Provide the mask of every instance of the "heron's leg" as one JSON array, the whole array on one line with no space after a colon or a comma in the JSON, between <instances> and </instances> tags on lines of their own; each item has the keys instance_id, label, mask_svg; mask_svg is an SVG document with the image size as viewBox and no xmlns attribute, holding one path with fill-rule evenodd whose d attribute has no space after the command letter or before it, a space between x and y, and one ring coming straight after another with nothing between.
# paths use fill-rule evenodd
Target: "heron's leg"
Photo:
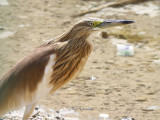
<instances>
[{"instance_id":1,"label":"heron's leg","mask_svg":"<svg viewBox=\"0 0 160 120\"><path fill-rule=\"evenodd\" d=\"M36 105L36 103L32 103L34 104L27 105L24 112L23 119L21 120L28 120L34 109Z\"/></svg>"}]
</instances>

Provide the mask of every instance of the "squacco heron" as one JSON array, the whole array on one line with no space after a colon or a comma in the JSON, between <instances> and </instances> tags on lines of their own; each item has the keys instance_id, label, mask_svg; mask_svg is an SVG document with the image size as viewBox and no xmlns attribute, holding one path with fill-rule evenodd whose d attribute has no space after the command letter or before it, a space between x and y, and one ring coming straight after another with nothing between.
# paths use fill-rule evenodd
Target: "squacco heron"
<instances>
[{"instance_id":1,"label":"squacco heron","mask_svg":"<svg viewBox=\"0 0 160 120\"><path fill-rule=\"evenodd\" d=\"M92 43L87 39L92 32L102 28L107 28L107 27L123 25L133 23L133 21L129 20L104 20L95 18L91 18L93 19L84 20L76 24L67 32L53 40L49 41L38 47L26 57L18 63L8 72L4 75L0 81L0 117L1 117L8 112L12 110L16 110L24 106L26 106L24 111L23 120L27 120L32 113L38 100L45 97L50 94L51 94L73 79L74 79L79 75L83 68L92 50Z\"/></svg>"}]
</instances>

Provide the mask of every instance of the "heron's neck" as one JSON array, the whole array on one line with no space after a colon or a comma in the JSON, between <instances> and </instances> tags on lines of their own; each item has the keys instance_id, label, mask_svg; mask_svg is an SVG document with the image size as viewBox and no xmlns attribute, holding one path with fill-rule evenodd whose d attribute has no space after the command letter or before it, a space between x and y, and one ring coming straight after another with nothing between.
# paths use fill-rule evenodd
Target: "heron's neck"
<instances>
[{"instance_id":1,"label":"heron's neck","mask_svg":"<svg viewBox=\"0 0 160 120\"><path fill-rule=\"evenodd\" d=\"M89 37L90 33L89 31L79 30L80 31L74 30L71 29L70 31L63 34L59 37L58 41L61 42L69 41L78 42L83 42L81 41L85 42L88 37Z\"/></svg>"},{"instance_id":2,"label":"heron's neck","mask_svg":"<svg viewBox=\"0 0 160 120\"><path fill-rule=\"evenodd\" d=\"M63 46L61 50L64 51L64 49L68 49L70 52L70 53L74 52L72 53L80 53L86 51L86 54L89 54L92 50L93 46L91 42L87 40L90 34L90 33L85 32L85 31L82 32L78 31L80 32L70 31L66 33L65 33L58 38L55 42L67 42L66 46L64 48Z\"/></svg>"}]
</instances>

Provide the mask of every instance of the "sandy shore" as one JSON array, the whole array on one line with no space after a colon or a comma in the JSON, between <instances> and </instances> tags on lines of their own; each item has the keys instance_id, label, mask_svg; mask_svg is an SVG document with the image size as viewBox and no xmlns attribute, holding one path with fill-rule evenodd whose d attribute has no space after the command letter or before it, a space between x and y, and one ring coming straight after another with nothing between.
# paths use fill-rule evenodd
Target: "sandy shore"
<instances>
[{"instance_id":1,"label":"sandy shore","mask_svg":"<svg viewBox=\"0 0 160 120\"><path fill-rule=\"evenodd\" d=\"M5 34L0 40L0 76L4 75L11 67L36 47L45 42L42 40L48 40L57 36L68 30L71 26L84 17L100 17L106 19L128 19L135 20L137 23L125 27L103 30L108 32L108 38L101 38L101 31L92 35L89 39L93 41L94 49L83 71L77 79L64 86L52 95L40 101L39 104L53 109L57 111L64 108L71 109L78 113L78 120L97 120L101 113L109 114L111 120L118 120L126 116L134 118L136 120L160 120L160 49L160 11L156 6L160 6L160 2L158 1L147 2L118 8L103 9L95 13L85 15L85 16L74 18L71 17L76 14L108 3L104 1L96 2L98 1L72 0L53 0L55 1L47 0L42 1L38 0L34 1L30 0L25 1L17 0L12 1L8 0L9 5L4 6L0 6L0 35ZM116 43L129 44L134 46L135 52L134 56L130 57L116 56ZM115 30L117 34L113 34ZM3 32L11 32L8 34Z\"/></svg>"}]
</instances>

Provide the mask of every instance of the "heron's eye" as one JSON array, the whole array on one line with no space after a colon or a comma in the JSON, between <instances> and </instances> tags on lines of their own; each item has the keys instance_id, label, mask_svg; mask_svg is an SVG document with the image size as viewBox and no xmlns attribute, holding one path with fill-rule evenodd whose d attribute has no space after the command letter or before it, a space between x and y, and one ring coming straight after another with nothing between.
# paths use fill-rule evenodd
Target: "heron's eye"
<instances>
[{"instance_id":1,"label":"heron's eye","mask_svg":"<svg viewBox=\"0 0 160 120\"><path fill-rule=\"evenodd\" d=\"M89 22L90 26L94 26L94 23L93 22Z\"/></svg>"}]
</instances>

